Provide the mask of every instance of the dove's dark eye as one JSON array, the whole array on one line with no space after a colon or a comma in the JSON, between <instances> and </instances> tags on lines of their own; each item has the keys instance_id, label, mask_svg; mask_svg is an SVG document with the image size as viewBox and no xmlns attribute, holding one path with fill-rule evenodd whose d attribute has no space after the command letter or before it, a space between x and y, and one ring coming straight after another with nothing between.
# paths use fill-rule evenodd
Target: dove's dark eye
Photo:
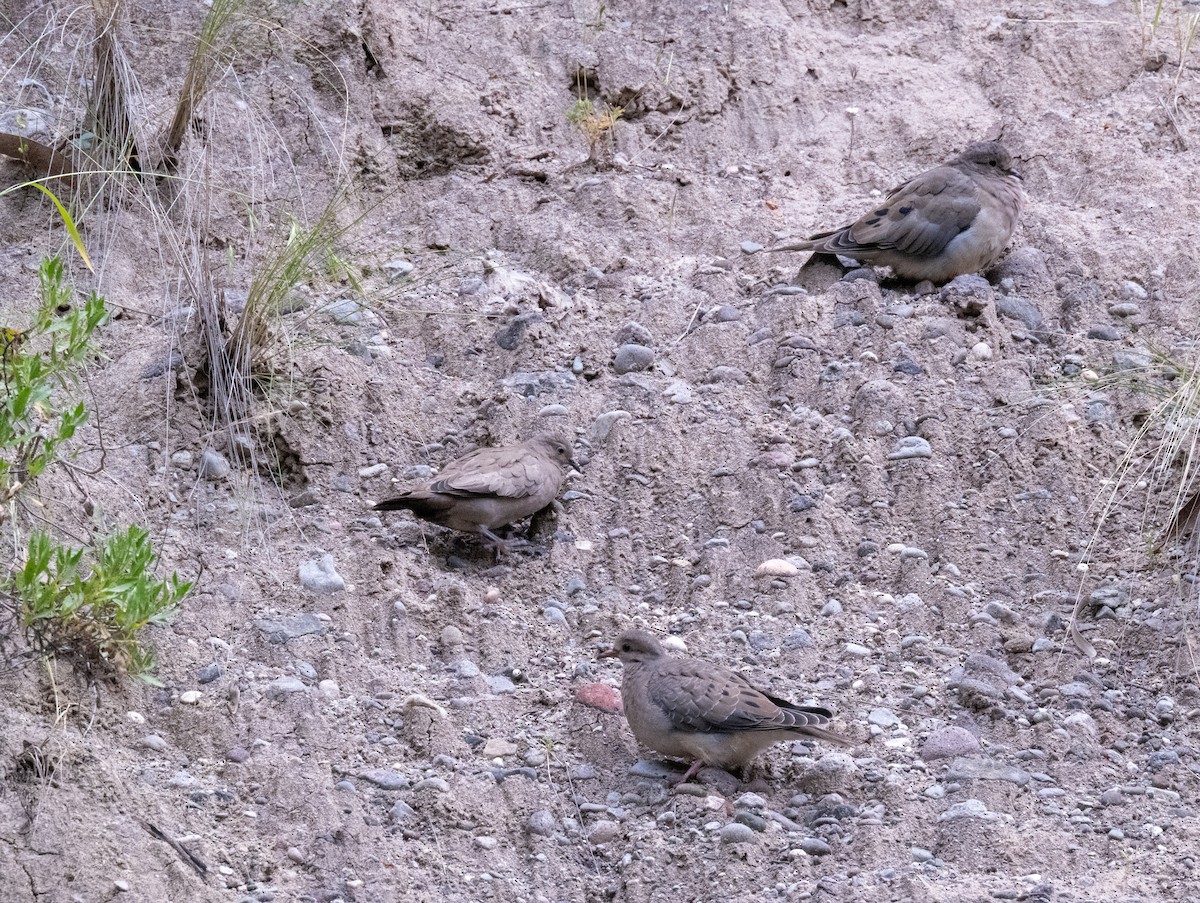
<instances>
[{"instance_id":1,"label":"dove's dark eye","mask_svg":"<svg viewBox=\"0 0 1200 903\"><path fill-rule=\"evenodd\" d=\"M622 651L627 653L631 651L632 646L628 643L624 643L622 646Z\"/></svg>"}]
</instances>

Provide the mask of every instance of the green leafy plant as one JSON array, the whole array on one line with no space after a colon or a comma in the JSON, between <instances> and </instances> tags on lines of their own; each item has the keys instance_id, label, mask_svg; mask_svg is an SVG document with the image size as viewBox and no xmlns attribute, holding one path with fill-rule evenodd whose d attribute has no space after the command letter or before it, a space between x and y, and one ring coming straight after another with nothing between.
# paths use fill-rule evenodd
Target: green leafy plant
<instances>
[{"instance_id":1,"label":"green leafy plant","mask_svg":"<svg viewBox=\"0 0 1200 903\"><path fill-rule=\"evenodd\" d=\"M8 504L58 458L61 444L72 438L87 416L83 403L60 407L55 397L57 391L70 385L94 348L90 337L107 316L103 299L93 293L81 307L72 303L72 288L64 280L62 262L57 258L44 259L39 272L40 301L31 325L24 332L8 327L1 330L0 387L0 523L4 520Z\"/></svg>"},{"instance_id":2,"label":"green leafy plant","mask_svg":"<svg viewBox=\"0 0 1200 903\"><path fill-rule=\"evenodd\" d=\"M147 625L165 623L192 587L173 572L168 580L158 580L152 571L156 557L147 529L133 525L85 548L74 548L57 544L48 534L36 532L30 536L24 564L12 577L21 625L32 647L45 654L70 657L73 662L89 671L97 668L111 672L130 674L154 685L161 685L150 673L154 665L154 651L142 642L141 632Z\"/></svg>"}]
</instances>

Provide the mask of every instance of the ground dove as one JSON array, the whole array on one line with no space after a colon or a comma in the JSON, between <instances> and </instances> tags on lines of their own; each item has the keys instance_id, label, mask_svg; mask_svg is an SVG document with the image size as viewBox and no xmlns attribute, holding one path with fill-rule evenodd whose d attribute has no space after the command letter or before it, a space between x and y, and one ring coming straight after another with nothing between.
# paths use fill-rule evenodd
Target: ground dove
<instances>
[{"instance_id":1,"label":"ground dove","mask_svg":"<svg viewBox=\"0 0 1200 903\"><path fill-rule=\"evenodd\" d=\"M492 531L538 512L553 502L570 467L578 467L572 458L570 441L562 437L545 434L518 445L478 449L446 465L435 479L426 485L374 505L374 510L409 510L422 519L456 530L481 534L501 550L508 545Z\"/></svg>"},{"instance_id":2,"label":"ground dove","mask_svg":"<svg viewBox=\"0 0 1200 903\"><path fill-rule=\"evenodd\" d=\"M621 694L626 718L637 741L665 755L694 760L682 779L686 781L706 764L728 769L745 766L762 750L778 742L812 737L843 745L851 745L851 741L824 729L833 713L821 707L799 706L756 689L743 675L695 658L675 658L667 655L655 637L642 629L623 632L612 650L601 653L602 657L618 657L623 664Z\"/></svg>"},{"instance_id":3,"label":"ground dove","mask_svg":"<svg viewBox=\"0 0 1200 903\"><path fill-rule=\"evenodd\" d=\"M1022 175L1001 143L995 141L971 144L961 155L894 188L875 209L850 225L814 235L807 240L773 246L770 251L808 251L845 256L875 266L890 266L897 277L943 283L958 275L983 271L997 259L1010 240L1023 205Z\"/></svg>"}]
</instances>

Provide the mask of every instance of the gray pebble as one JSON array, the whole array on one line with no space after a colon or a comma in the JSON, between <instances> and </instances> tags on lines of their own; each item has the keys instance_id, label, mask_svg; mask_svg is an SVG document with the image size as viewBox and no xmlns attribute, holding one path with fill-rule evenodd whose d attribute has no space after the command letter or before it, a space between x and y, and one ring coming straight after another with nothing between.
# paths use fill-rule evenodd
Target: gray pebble
<instances>
[{"instance_id":1,"label":"gray pebble","mask_svg":"<svg viewBox=\"0 0 1200 903\"><path fill-rule=\"evenodd\" d=\"M394 825L398 821L405 821L417 815L412 806L402 800L396 800L392 805L388 817Z\"/></svg>"},{"instance_id":2,"label":"gray pebble","mask_svg":"<svg viewBox=\"0 0 1200 903\"><path fill-rule=\"evenodd\" d=\"M741 823L736 822L727 824L720 828L718 835L722 843L727 844L749 843L753 841L755 832L748 826Z\"/></svg>"},{"instance_id":3,"label":"gray pebble","mask_svg":"<svg viewBox=\"0 0 1200 903\"><path fill-rule=\"evenodd\" d=\"M296 660L293 664L293 668L300 677L311 681L317 679L318 673L314 667L308 662L301 660Z\"/></svg>"},{"instance_id":4,"label":"gray pebble","mask_svg":"<svg viewBox=\"0 0 1200 903\"><path fill-rule=\"evenodd\" d=\"M927 739L922 747L920 757L927 762L943 758L952 758L977 752L980 748L978 739L966 729L956 725L938 728Z\"/></svg>"},{"instance_id":5,"label":"gray pebble","mask_svg":"<svg viewBox=\"0 0 1200 903\"><path fill-rule=\"evenodd\" d=\"M530 325L543 320L542 313L535 311L518 314L504 326L497 330L493 335L493 339L500 348L510 351L515 350L519 344L522 337Z\"/></svg>"},{"instance_id":6,"label":"gray pebble","mask_svg":"<svg viewBox=\"0 0 1200 903\"><path fill-rule=\"evenodd\" d=\"M741 385L746 383L748 378L744 371L738 368L729 366L722 365L714 368L709 371L706 377L706 382L713 383L727 382Z\"/></svg>"},{"instance_id":7,"label":"gray pebble","mask_svg":"<svg viewBox=\"0 0 1200 903\"><path fill-rule=\"evenodd\" d=\"M216 481L226 479L231 471L230 465L224 456L212 449L205 449L200 458L199 469L200 478Z\"/></svg>"},{"instance_id":8,"label":"gray pebble","mask_svg":"<svg viewBox=\"0 0 1200 903\"><path fill-rule=\"evenodd\" d=\"M663 393L664 397L674 404L689 404L693 401L692 391L686 383L676 382L670 385Z\"/></svg>"},{"instance_id":9,"label":"gray pebble","mask_svg":"<svg viewBox=\"0 0 1200 903\"><path fill-rule=\"evenodd\" d=\"M938 822L944 822L967 818L991 821L998 820L999 816L988 809L984 803L976 799L968 799L951 806L937 818Z\"/></svg>"},{"instance_id":10,"label":"gray pebble","mask_svg":"<svg viewBox=\"0 0 1200 903\"><path fill-rule=\"evenodd\" d=\"M1099 325L1088 330L1087 338L1104 341L1117 341L1121 339L1121 334L1116 328L1106 325Z\"/></svg>"},{"instance_id":11,"label":"gray pebble","mask_svg":"<svg viewBox=\"0 0 1200 903\"><path fill-rule=\"evenodd\" d=\"M1122 281L1120 296L1124 299L1138 301L1147 299L1148 294L1145 288L1139 284L1130 280Z\"/></svg>"},{"instance_id":12,"label":"gray pebble","mask_svg":"<svg viewBox=\"0 0 1200 903\"><path fill-rule=\"evenodd\" d=\"M216 663L212 663L200 670L197 675L197 681L201 684L207 684L212 682L222 676L224 672L222 667Z\"/></svg>"},{"instance_id":13,"label":"gray pebble","mask_svg":"<svg viewBox=\"0 0 1200 903\"><path fill-rule=\"evenodd\" d=\"M734 801L734 805L735 809L745 809L760 810L766 808L766 800L761 796L755 793L744 793Z\"/></svg>"},{"instance_id":14,"label":"gray pebble","mask_svg":"<svg viewBox=\"0 0 1200 903\"><path fill-rule=\"evenodd\" d=\"M169 749L169 744L160 735L152 734L142 738L141 745L144 747L155 751L164 752Z\"/></svg>"},{"instance_id":15,"label":"gray pebble","mask_svg":"<svg viewBox=\"0 0 1200 903\"><path fill-rule=\"evenodd\" d=\"M833 853L832 848L825 842L817 838L807 838L799 842L798 847L806 853L813 856L824 856Z\"/></svg>"},{"instance_id":16,"label":"gray pebble","mask_svg":"<svg viewBox=\"0 0 1200 903\"><path fill-rule=\"evenodd\" d=\"M315 615L306 613L292 616L276 617L266 617L255 619L254 626L266 635L272 644L281 644L298 637L315 634L321 634L327 629L327 625Z\"/></svg>"},{"instance_id":17,"label":"gray pebble","mask_svg":"<svg viewBox=\"0 0 1200 903\"><path fill-rule=\"evenodd\" d=\"M556 819L550 811L545 809L540 809L532 813L527 824L527 832L535 835L548 837L552 835L556 826Z\"/></svg>"},{"instance_id":18,"label":"gray pebble","mask_svg":"<svg viewBox=\"0 0 1200 903\"><path fill-rule=\"evenodd\" d=\"M651 346L655 344L653 335L649 329L635 321L630 321L618 330L614 337L615 344L621 345L630 343L647 346Z\"/></svg>"},{"instance_id":19,"label":"gray pebble","mask_svg":"<svg viewBox=\"0 0 1200 903\"><path fill-rule=\"evenodd\" d=\"M895 450L887 455L888 460L903 460L913 458L932 458L932 450L928 441L918 436L909 436L900 439L897 443Z\"/></svg>"},{"instance_id":20,"label":"gray pebble","mask_svg":"<svg viewBox=\"0 0 1200 903\"><path fill-rule=\"evenodd\" d=\"M238 745L229 749L227 753L227 760L231 762L240 764L246 762L251 756L250 752L242 746Z\"/></svg>"},{"instance_id":21,"label":"gray pebble","mask_svg":"<svg viewBox=\"0 0 1200 903\"><path fill-rule=\"evenodd\" d=\"M408 261L401 258L397 258L385 263L382 268L385 272L387 280L392 283L399 281L412 273L416 266Z\"/></svg>"},{"instance_id":22,"label":"gray pebble","mask_svg":"<svg viewBox=\"0 0 1200 903\"><path fill-rule=\"evenodd\" d=\"M960 757L953 761L946 776L947 781L965 781L974 779L1003 781L1021 786L1026 784L1032 779L1028 773L1016 767L983 757Z\"/></svg>"},{"instance_id":23,"label":"gray pebble","mask_svg":"<svg viewBox=\"0 0 1200 903\"><path fill-rule=\"evenodd\" d=\"M885 708L876 708L871 711L868 717L868 722L876 726L886 729L903 726L903 722L889 709Z\"/></svg>"},{"instance_id":24,"label":"gray pebble","mask_svg":"<svg viewBox=\"0 0 1200 903\"><path fill-rule=\"evenodd\" d=\"M679 773L677 770L657 761L643 759L638 761L629 769L629 774L636 777L659 779L675 778Z\"/></svg>"},{"instance_id":25,"label":"gray pebble","mask_svg":"<svg viewBox=\"0 0 1200 903\"><path fill-rule=\"evenodd\" d=\"M278 699L292 694L306 692L307 686L299 679L292 676L285 676L274 679L269 685L266 692L267 698Z\"/></svg>"},{"instance_id":26,"label":"gray pebble","mask_svg":"<svg viewBox=\"0 0 1200 903\"><path fill-rule=\"evenodd\" d=\"M1016 295L1003 295L996 302L996 310L1002 316L1019 321L1032 333L1038 333L1042 331L1044 323L1042 316L1038 308L1030 302Z\"/></svg>"},{"instance_id":27,"label":"gray pebble","mask_svg":"<svg viewBox=\"0 0 1200 903\"><path fill-rule=\"evenodd\" d=\"M391 791L404 790L410 788L410 783L407 777L394 771L386 769L372 769L358 775L361 779L382 789Z\"/></svg>"},{"instance_id":28,"label":"gray pebble","mask_svg":"<svg viewBox=\"0 0 1200 903\"><path fill-rule=\"evenodd\" d=\"M516 686L512 680L504 674L498 675L490 675L485 677L485 681L492 693L498 695L513 693L516 691Z\"/></svg>"},{"instance_id":29,"label":"gray pebble","mask_svg":"<svg viewBox=\"0 0 1200 903\"><path fill-rule=\"evenodd\" d=\"M741 810L735 816L735 822L747 826L757 833L761 833L765 831L768 824L766 819L752 812L745 810Z\"/></svg>"},{"instance_id":30,"label":"gray pebble","mask_svg":"<svg viewBox=\"0 0 1200 903\"><path fill-rule=\"evenodd\" d=\"M588 837L589 842L594 845L606 844L616 839L620 833L620 828L617 822L609 820L600 820L595 823L589 832Z\"/></svg>"},{"instance_id":31,"label":"gray pebble","mask_svg":"<svg viewBox=\"0 0 1200 903\"><path fill-rule=\"evenodd\" d=\"M413 792L428 791L435 791L443 793L449 792L450 787L447 781L438 777L430 777L419 781L413 788Z\"/></svg>"},{"instance_id":32,"label":"gray pebble","mask_svg":"<svg viewBox=\"0 0 1200 903\"><path fill-rule=\"evenodd\" d=\"M739 247L744 254L753 254L762 251L764 246L755 242L747 240L740 243Z\"/></svg>"},{"instance_id":33,"label":"gray pebble","mask_svg":"<svg viewBox=\"0 0 1200 903\"><path fill-rule=\"evenodd\" d=\"M302 586L311 591L323 594L333 594L345 590L345 580L338 574L332 555L326 553L320 559L301 562L299 570L299 579Z\"/></svg>"},{"instance_id":34,"label":"gray pebble","mask_svg":"<svg viewBox=\"0 0 1200 903\"><path fill-rule=\"evenodd\" d=\"M630 343L619 346L614 359L613 368L616 373L620 374L647 370L654 362L654 351L650 348L643 345Z\"/></svg>"}]
</instances>

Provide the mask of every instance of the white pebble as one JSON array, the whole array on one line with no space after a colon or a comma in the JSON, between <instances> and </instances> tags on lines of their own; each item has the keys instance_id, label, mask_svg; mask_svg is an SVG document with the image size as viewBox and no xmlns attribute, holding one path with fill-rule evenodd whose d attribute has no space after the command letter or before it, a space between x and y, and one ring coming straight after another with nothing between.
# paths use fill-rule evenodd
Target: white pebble
<instances>
[{"instance_id":1,"label":"white pebble","mask_svg":"<svg viewBox=\"0 0 1200 903\"><path fill-rule=\"evenodd\" d=\"M686 653L687 647L684 641L679 637L675 635L668 635L662 639L662 645L667 648L676 651Z\"/></svg>"},{"instance_id":2,"label":"white pebble","mask_svg":"<svg viewBox=\"0 0 1200 903\"><path fill-rule=\"evenodd\" d=\"M985 342L981 341L974 345L971 350L972 356L979 360L990 360L993 355L992 348Z\"/></svg>"},{"instance_id":3,"label":"white pebble","mask_svg":"<svg viewBox=\"0 0 1200 903\"><path fill-rule=\"evenodd\" d=\"M755 577L773 577L777 576L782 577L791 577L795 576L799 573L799 569L793 564L783 559L769 559L760 564L756 570Z\"/></svg>"},{"instance_id":4,"label":"white pebble","mask_svg":"<svg viewBox=\"0 0 1200 903\"><path fill-rule=\"evenodd\" d=\"M195 690L190 690L182 693L179 698L179 701L184 704L191 705L197 704L203 695L201 691Z\"/></svg>"},{"instance_id":5,"label":"white pebble","mask_svg":"<svg viewBox=\"0 0 1200 903\"><path fill-rule=\"evenodd\" d=\"M134 711L129 711L126 716L128 720L135 724L141 725L145 723L146 719L141 713Z\"/></svg>"}]
</instances>

